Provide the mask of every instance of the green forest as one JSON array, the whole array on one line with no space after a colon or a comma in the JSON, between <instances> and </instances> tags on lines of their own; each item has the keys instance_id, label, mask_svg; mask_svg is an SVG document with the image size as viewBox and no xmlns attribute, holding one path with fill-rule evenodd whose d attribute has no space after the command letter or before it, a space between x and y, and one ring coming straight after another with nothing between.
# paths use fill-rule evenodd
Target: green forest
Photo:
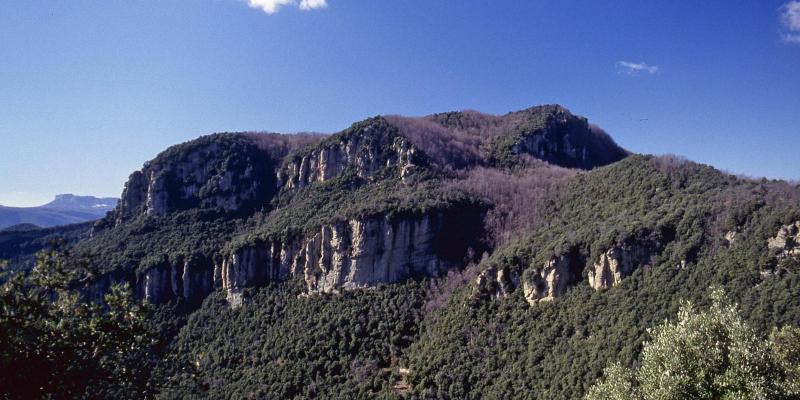
<instances>
[{"instance_id":1,"label":"green forest","mask_svg":"<svg viewBox=\"0 0 800 400\"><path fill-rule=\"evenodd\" d=\"M678 157L627 154L608 137L559 106L546 106L498 117L471 112L438 114L418 119L378 116L330 137L218 134L171 148L143 167L163 183L167 201L158 210L129 182L120 206L86 233L86 225L66 231L66 240L47 242L50 234L0 243L12 263L4 262L0 303L0 398L424 399L800 399L800 236L791 228L800 218L800 185L781 181L737 177ZM354 280L325 293L310 292L309 275L325 273L310 268L311 239L290 254L285 279L232 288L238 251L275 240L287 242L313 236L325 225L380 217L392 223L431 214L452 216L434 237L431 252L470 245L459 257L420 254L422 247L411 247L408 263L436 262L450 269L436 274L409 273L395 281L366 285ZM637 261L608 287L595 288L588 282L597 262L613 249L646 248L646 261ZM366 242L355 236L320 249L322 253ZM209 294L197 303L182 294L209 284ZM546 268L559 259L569 259L569 270L556 275ZM311 182L301 187L282 186L295 175ZM590 156L577 160L567 146L584 147ZM551 298L533 298L532 290L550 290ZM334 162L343 165L335 176L324 175ZM154 289L170 294L151 304ZM234 289L243 302L235 307L230 300ZM88 296L89 288L102 288L102 296ZM163 275L147 274L166 265ZM201 266L209 273L188 274Z\"/></svg>"}]
</instances>

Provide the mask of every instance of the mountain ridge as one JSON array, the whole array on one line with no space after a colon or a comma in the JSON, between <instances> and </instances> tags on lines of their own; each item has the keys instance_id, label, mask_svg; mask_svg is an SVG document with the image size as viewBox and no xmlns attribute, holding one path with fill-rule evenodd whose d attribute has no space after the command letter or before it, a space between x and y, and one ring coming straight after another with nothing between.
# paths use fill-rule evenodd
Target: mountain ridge
<instances>
[{"instance_id":1,"label":"mountain ridge","mask_svg":"<svg viewBox=\"0 0 800 400\"><path fill-rule=\"evenodd\" d=\"M54 200L40 206L28 207L10 207L0 205L0 229L20 224L28 223L43 227L50 227L94 220L104 217L106 213L116 207L117 198L99 198L91 196L79 196L71 194L61 194L55 196Z\"/></svg>"},{"instance_id":2,"label":"mountain ridge","mask_svg":"<svg viewBox=\"0 0 800 400\"><path fill-rule=\"evenodd\" d=\"M338 283L319 286L334 292L344 287L362 287L366 283L389 283L413 274L404 265L417 262L405 255L393 261L377 261L393 246L382 242L397 240L393 232L383 239L374 236L387 229L413 236L418 223L426 224L475 203L473 214L460 217L474 221L476 228L487 208L478 197L461 189L443 190L436 187L441 180L477 168L523 168L538 159L542 170L560 164L583 168L591 168L629 155L609 138L590 127L586 118L575 116L559 105L535 107L502 116L452 112L446 120L436 115L418 118L380 116L363 120L338 133L326 137L265 134L215 134L169 148L130 176L117 209L95 225L91 241L104 242L104 231L125 227L126 221L157 216L169 219L173 213L202 212L221 218L263 214L266 219L255 228L229 228L240 232L216 244L211 252L189 250L175 255L175 247L166 250L174 255L125 261L140 264L136 277L128 277L140 296L159 303L177 297L201 299L217 287L230 288L232 294L241 288L270 281L267 276L285 277L303 275L309 288L318 287L320 279ZM484 251L482 228L467 229L475 239L437 240L440 254L454 261L471 249L473 259ZM471 162L455 161L436 147L455 149L456 157L464 161L472 151ZM434 131L415 125L419 120L436 123L442 128ZM418 266L429 275L439 275L448 268ZM277 266L274 272L259 272L267 261ZM103 281L92 292L97 296L111 281ZM332 201L331 193L345 196L344 204ZM363 276L361 262L367 262L373 271ZM374 263L381 263L388 272L376 274ZM603 151L611 150L610 154L595 154L594 143ZM441 263L439 255L424 262ZM121 238L107 243L116 248ZM302 210L306 217L290 216ZM416 221L404 229L404 220ZM360 243L361 247L348 247L350 242ZM413 247L395 251L402 255ZM372 253L370 261L358 261ZM442 234L431 230L432 239ZM467 120L470 129L460 130ZM245 248L253 249L251 253L240 253ZM437 230L447 229L439 221ZM283 149L276 154L266 149ZM354 258L345 254L364 254ZM442 238L456 238L448 233Z\"/></svg>"},{"instance_id":3,"label":"mountain ridge","mask_svg":"<svg viewBox=\"0 0 800 400\"><path fill-rule=\"evenodd\" d=\"M86 300L100 302L115 284L128 284L136 298L150 302L161 348L152 372L158 398L376 398L451 399L509 398L564 399L581 398L609 364L636 365L649 328L675 315L683 300L708 304L708 286L723 287L759 332L800 322L800 241L800 186L785 182L746 179L677 157L633 154L618 146L608 134L561 106L545 105L497 116L471 111L442 113L421 117L380 116L362 120L333 135L283 135L267 133L219 133L170 147L130 176L117 207L87 230L80 226L71 252L93 272L71 284Z\"/></svg>"}]
</instances>

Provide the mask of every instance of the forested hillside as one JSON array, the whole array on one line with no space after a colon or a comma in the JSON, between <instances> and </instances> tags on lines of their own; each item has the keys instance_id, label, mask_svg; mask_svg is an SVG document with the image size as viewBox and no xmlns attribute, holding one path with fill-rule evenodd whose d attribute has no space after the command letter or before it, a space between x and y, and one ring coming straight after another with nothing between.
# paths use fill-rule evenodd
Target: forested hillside
<instances>
[{"instance_id":1,"label":"forested hillside","mask_svg":"<svg viewBox=\"0 0 800 400\"><path fill-rule=\"evenodd\" d=\"M39 294L53 292L51 272L80 268L81 274L58 274L60 293L73 293L84 302L103 302L111 291L122 307L134 307L116 285L128 285L132 297L148 303L146 330L137 320L114 326L135 326L143 353L137 386L119 397L192 398L340 398L478 399L491 398L571 399L584 397L608 370L607 380L638 375L645 343L654 339L649 329L676 321L684 301L692 301L681 320L695 321L686 314L720 306L723 296L733 303L729 317L753 328L749 343L774 343L774 390L789 399L800 394L788 383L793 360L800 352L788 345L800 318L800 186L788 182L741 178L678 157L629 154L602 130L560 106L542 106L498 116L465 110L422 117L380 116L361 121L334 135L214 134L170 148L132 174L115 209L74 245L57 268L36 267L32 282L17 278L8 282ZM6 302L0 325L13 335L26 333L9 316L18 300ZM637 387L650 381L625 378L621 384ZM613 391L606 385L592 390L594 398ZM41 266L53 265L55 255L38 259ZM742 373L740 379L758 379L763 375ZM738 392L742 398L760 398L751 392ZM49 310L42 319L60 317ZM714 398L725 390L696 398Z\"/></svg>"}]
</instances>

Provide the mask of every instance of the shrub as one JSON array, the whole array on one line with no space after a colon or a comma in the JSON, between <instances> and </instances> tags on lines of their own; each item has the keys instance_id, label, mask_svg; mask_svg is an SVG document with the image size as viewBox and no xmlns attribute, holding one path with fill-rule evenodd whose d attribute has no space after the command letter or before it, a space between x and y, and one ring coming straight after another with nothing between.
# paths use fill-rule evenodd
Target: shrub
<instances>
[{"instance_id":1,"label":"shrub","mask_svg":"<svg viewBox=\"0 0 800 400\"><path fill-rule=\"evenodd\" d=\"M606 370L604 379L589 390L586 399L592 400L613 399L677 399L681 398L702 399L777 399L800 395L793 374L798 366L790 361L800 359L800 348L792 339L798 339L797 329L786 328L774 334L771 341L762 340L753 327L746 323L738 314L735 307L726 300L721 290L715 290L712 294L713 302L709 310L699 311L690 303L683 304L675 322L668 322L650 331L653 340L644 344L641 365L637 370L626 369L618 365L611 366Z\"/></svg>"}]
</instances>

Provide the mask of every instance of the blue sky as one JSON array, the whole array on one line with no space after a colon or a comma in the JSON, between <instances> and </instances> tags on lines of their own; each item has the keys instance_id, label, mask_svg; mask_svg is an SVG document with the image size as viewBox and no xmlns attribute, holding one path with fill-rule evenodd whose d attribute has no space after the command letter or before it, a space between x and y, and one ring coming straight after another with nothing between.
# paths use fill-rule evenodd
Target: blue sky
<instances>
[{"instance_id":1,"label":"blue sky","mask_svg":"<svg viewBox=\"0 0 800 400\"><path fill-rule=\"evenodd\" d=\"M531 1L434 1L276 0L54 1L0 1L0 205L36 205L60 193L118 196L128 175L167 146L213 132L250 130L335 132L362 118L379 114L419 115L470 108L497 114L545 103L559 103L605 128L624 147L640 153L674 153L736 173L800 180L800 1Z\"/></svg>"}]
</instances>

